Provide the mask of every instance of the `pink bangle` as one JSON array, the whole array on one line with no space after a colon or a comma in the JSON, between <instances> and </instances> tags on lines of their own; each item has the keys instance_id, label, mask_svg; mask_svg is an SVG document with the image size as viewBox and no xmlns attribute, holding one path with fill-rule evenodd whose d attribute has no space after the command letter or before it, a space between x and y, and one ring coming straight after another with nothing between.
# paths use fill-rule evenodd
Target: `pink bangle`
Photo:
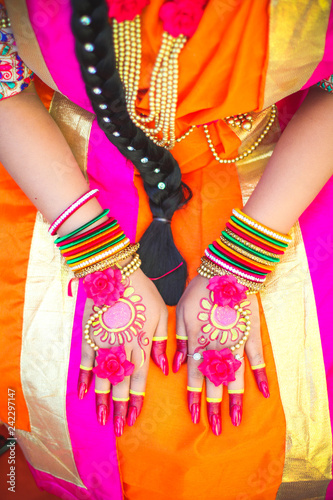
<instances>
[{"instance_id":1,"label":"pink bangle","mask_svg":"<svg viewBox=\"0 0 333 500\"><path fill-rule=\"evenodd\" d=\"M266 278L260 278L249 273L236 268L233 266L223 261L215 256L207 249L206 248L205 253L206 257L212 262L223 268L232 272L233 273L250 281L254 281L258 283L264 283L264 282Z\"/></svg>"},{"instance_id":2,"label":"pink bangle","mask_svg":"<svg viewBox=\"0 0 333 500\"><path fill-rule=\"evenodd\" d=\"M99 193L99 189L93 189L83 195L69 206L65 211L60 214L54 222L50 226L48 231L51 235L55 235L60 226L75 212L83 205L88 201L94 197Z\"/></svg>"}]
</instances>

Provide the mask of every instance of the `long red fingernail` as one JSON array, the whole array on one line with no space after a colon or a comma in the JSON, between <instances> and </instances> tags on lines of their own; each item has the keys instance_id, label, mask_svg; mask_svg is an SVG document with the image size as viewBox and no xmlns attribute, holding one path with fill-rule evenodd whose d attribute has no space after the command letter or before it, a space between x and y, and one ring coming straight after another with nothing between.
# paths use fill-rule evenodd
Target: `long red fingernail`
<instances>
[{"instance_id":1,"label":"long red fingernail","mask_svg":"<svg viewBox=\"0 0 333 500\"><path fill-rule=\"evenodd\" d=\"M87 390L87 386L86 383L81 382L79 385L78 395L79 399L83 399L83 397L84 397Z\"/></svg>"},{"instance_id":2,"label":"long red fingernail","mask_svg":"<svg viewBox=\"0 0 333 500\"><path fill-rule=\"evenodd\" d=\"M214 413L211 417L210 421L213 434L217 436L221 434L221 419L219 415L215 414Z\"/></svg>"},{"instance_id":3,"label":"long red fingernail","mask_svg":"<svg viewBox=\"0 0 333 500\"><path fill-rule=\"evenodd\" d=\"M124 426L124 421L123 417L119 416L116 416L114 422L114 428L115 434L118 438L119 437L123 434Z\"/></svg>"},{"instance_id":4,"label":"long red fingernail","mask_svg":"<svg viewBox=\"0 0 333 500\"><path fill-rule=\"evenodd\" d=\"M183 359L183 353L179 351L178 350L175 354L173 362L173 372L176 373L178 372L181 366Z\"/></svg>"},{"instance_id":5,"label":"long red fingernail","mask_svg":"<svg viewBox=\"0 0 333 500\"><path fill-rule=\"evenodd\" d=\"M242 418L242 407L238 405L233 405L231 409L231 420L233 425L235 426L239 426L241 422Z\"/></svg>"},{"instance_id":6,"label":"long red fingernail","mask_svg":"<svg viewBox=\"0 0 333 500\"><path fill-rule=\"evenodd\" d=\"M265 398L269 398L270 396L270 394L267 382L265 381L261 381L259 387L260 391L261 391Z\"/></svg>"},{"instance_id":7,"label":"long red fingernail","mask_svg":"<svg viewBox=\"0 0 333 500\"><path fill-rule=\"evenodd\" d=\"M162 370L163 374L167 376L169 371L169 369L167 359L165 354L161 354L159 358L159 361L160 367Z\"/></svg>"},{"instance_id":8,"label":"long red fingernail","mask_svg":"<svg viewBox=\"0 0 333 500\"><path fill-rule=\"evenodd\" d=\"M97 418L99 423L104 426L106 424L107 416L108 413L107 406L103 404L97 406Z\"/></svg>"},{"instance_id":9,"label":"long red fingernail","mask_svg":"<svg viewBox=\"0 0 333 500\"><path fill-rule=\"evenodd\" d=\"M129 409L128 415L127 418L127 423L129 426L133 426L137 418L137 409L135 406L131 406Z\"/></svg>"},{"instance_id":10,"label":"long red fingernail","mask_svg":"<svg viewBox=\"0 0 333 500\"><path fill-rule=\"evenodd\" d=\"M192 421L195 425L196 424L199 422L200 418L200 412L199 405L195 403L191 405L191 415Z\"/></svg>"}]
</instances>

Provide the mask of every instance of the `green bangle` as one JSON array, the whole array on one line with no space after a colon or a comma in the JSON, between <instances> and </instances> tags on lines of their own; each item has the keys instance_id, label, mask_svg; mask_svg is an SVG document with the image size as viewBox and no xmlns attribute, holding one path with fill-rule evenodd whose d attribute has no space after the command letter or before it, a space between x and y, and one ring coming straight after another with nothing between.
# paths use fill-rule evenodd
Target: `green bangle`
<instances>
[{"instance_id":1,"label":"green bangle","mask_svg":"<svg viewBox=\"0 0 333 500\"><path fill-rule=\"evenodd\" d=\"M104 232L112 227L118 223L118 222L115 218L114 220L109 223L109 224L98 230L99 225L96 229L96 232L93 233L89 235L83 236L73 242L61 246L61 252L65 249L69 248L96 236Z\"/></svg>"},{"instance_id":2,"label":"green bangle","mask_svg":"<svg viewBox=\"0 0 333 500\"><path fill-rule=\"evenodd\" d=\"M81 231L85 229L105 216L110 212L110 209L104 209L102 213L87 223L68 234L64 236L60 237L55 240L55 244L59 243L75 235Z\"/></svg>"},{"instance_id":3,"label":"green bangle","mask_svg":"<svg viewBox=\"0 0 333 500\"><path fill-rule=\"evenodd\" d=\"M209 247L208 248L216 255L224 260L225 260L236 267L240 268L244 270L259 276L265 277L268 275L252 270L251 268L247 268L247 267L241 264L236 261L233 261L233 260L217 251L213 245L209 245Z\"/></svg>"},{"instance_id":4,"label":"green bangle","mask_svg":"<svg viewBox=\"0 0 333 500\"><path fill-rule=\"evenodd\" d=\"M82 256L66 261L68 265L76 263L86 259L101 252L106 249L111 248L122 240L126 238L126 236L124 233L114 241L103 246Z\"/></svg>"},{"instance_id":5,"label":"green bangle","mask_svg":"<svg viewBox=\"0 0 333 500\"><path fill-rule=\"evenodd\" d=\"M231 220L243 228L247 230L253 234L255 234L261 238L283 248L287 248L288 244L278 241L265 235L264 234L257 231L251 227L247 225L233 216L231 216Z\"/></svg>"},{"instance_id":6,"label":"green bangle","mask_svg":"<svg viewBox=\"0 0 333 500\"><path fill-rule=\"evenodd\" d=\"M280 262L280 259L278 258L269 257L269 256L262 254L259 252L243 244L224 231L222 231L222 235L229 241L240 247L244 249L250 253L256 255L265 260L272 262Z\"/></svg>"}]
</instances>

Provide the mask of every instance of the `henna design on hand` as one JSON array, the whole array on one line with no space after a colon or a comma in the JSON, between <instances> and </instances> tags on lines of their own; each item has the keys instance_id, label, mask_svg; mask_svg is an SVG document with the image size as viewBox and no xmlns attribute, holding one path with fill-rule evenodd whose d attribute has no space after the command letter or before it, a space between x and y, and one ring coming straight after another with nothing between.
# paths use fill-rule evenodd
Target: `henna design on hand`
<instances>
[{"instance_id":1,"label":"henna design on hand","mask_svg":"<svg viewBox=\"0 0 333 500\"><path fill-rule=\"evenodd\" d=\"M242 343L241 339L247 330L247 324L251 311L246 307L250 305L249 300L245 300L240 303L240 311L227 305L223 306L220 306L213 301L213 292L210 292L210 297L201 299L200 304L202 309L197 316L198 320L205 323L202 327L201 330L202 335L199 337L198 341L201 346L206 347L210 341L214 341L218 340L222 346L228 341L237 342L238 340Z\"/></svg>"},{"instance_id":2,"label":"henna design on hand","mask_svg":"<svg viewBox=\"0 0 333 500\"><path fill-rule=\"evenodd\" d=\"M118 299L116 303L110 306L104 306L101 313L101 309L96 306L92 306L95 316L91 323L93 335L100 337L101 342L107 342L112 345L117 344L122 345L126 342L129 343L136 339L142 352L142 362L141 367L146 359L145 347L149 346L149 339L145 337L145 333L142 329L146 320L145 312L146 308L142 302L142 297L135 293L133 286L128 286L125 290L123 296ZM98 318L96 316L99 311Z\"/></svg>"}]
</instances>

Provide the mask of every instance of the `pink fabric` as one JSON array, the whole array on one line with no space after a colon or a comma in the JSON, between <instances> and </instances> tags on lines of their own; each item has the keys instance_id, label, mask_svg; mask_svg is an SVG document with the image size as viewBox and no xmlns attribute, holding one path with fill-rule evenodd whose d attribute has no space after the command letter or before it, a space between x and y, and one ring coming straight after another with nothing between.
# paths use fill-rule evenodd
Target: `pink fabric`
<instances>
[{"instance_id":1,"label":"pink fabric","mask_svg":"<svg viewBox=\"0 0 333 500\"><path fill-rule=\"evenodd\" d=\"M75 462L80 476L88 491L39 471L32 470L38 485L64 499L111 500L118 500L122 498L121 484L118 466L115 439L112 422L112 411L105 427L99 425L96 417L95 406L94 383L84 399L79 401L77 394L77 380L79 372L82 336L82 318L86 296L80 283L77 299L69 366L66 404L68 424ZM71 9L69 0L55 0L48 2L41 0L26 0L30 19L44 58L58 89L74 103L92 112L92 108L86 92L74 51L74 40L70 28ZM107 139L95 120L91 131L88 154L88 173L91 189L96 188L100 190L99 201L103 208L110 208L110 214L117 219L131 241L135 240L138 209L138 195L133 183L133 165L125 159Z\"/></svg>"},{"instance_id":2,"label":"pink fabric","mask_svg":"<svg viewBox=\"0 0 333 500\"><path fill-rule=\"evenodd\" d=\"M333 198L333 177L331 179L300 218L300 224L305 245L314 291L317 309L326 374L330 413L331 422L333 422L333 356L332 323L333 271L333 206L332 202ZM331 482L327 490L326 499L328 500L333 498L333 482Z\"/></svg>"},{"instance_id":3,"label":"pink fabric","mask_svg":"<svg viewBox=\"0 0 333 500\"><path fill-rule=\"evenodd\" d=\"M87 110L93 112L89 99L85 91L85 86L81 76L80 68L75 55L75 47L74 38L70 30L71 8L69 0L54 0L46 2L45 0L26 0L30 20L46 64L60 92L70 99L73 102Z\"/></svg>"},{"instance_id":4,"label":"pink fabric","mask_svg":"<svg viewBox=\"0 0 333 500\"><path fill-rule=\"evenodd\" d=\"M332 3L326 36L325 47L322 61L318 65L314 72L308 81L303 88L307 88L315 84L324 78L328 77L332 74L333 60L333 3Z\"/></svg>"}]
</instances>

